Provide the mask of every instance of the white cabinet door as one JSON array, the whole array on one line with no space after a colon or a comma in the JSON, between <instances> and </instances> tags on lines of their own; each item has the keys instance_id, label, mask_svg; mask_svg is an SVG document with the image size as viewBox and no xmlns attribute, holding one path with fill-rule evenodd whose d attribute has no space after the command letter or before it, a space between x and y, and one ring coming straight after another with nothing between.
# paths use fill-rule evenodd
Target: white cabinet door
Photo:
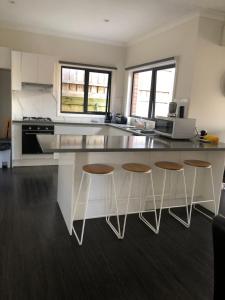
<instances>
[{"instance_id":1,"label":"white cabinet door","mask_svg":"<svg viewBox=\"0 0 225 300\"><path fill-rule=\"evenodd\" d=\"M102 127L98 126L84 125L59 125L55 126L55 134L63 134L80 135L98 135L102 131Z\"/></svg>"},{"instance_id":2,"label":"white cabinet door","mask_svg":"<svg viewBox=\"0 0 225 300\"><path fill-rule=\"evenodd\" d=\"M37 54L23 52L22 55L22 82L31 83L37 83L38 75L38 58Z\"/></svg>"},{"instance_id":3,"label":"white cabinet door","mask_svg":"<svg viewBox=\"0 0 225 300\"><path fill-rule=\"evenodd\" d=\"M54 70L55 58L50 56L42 55L38 55L38 77L37 82L41 84L53 84L54 72Z\"/></svg>"},{"instance_id":4,"label":"white cabinet door","mask_svg":"<svg viewBox=\"0 0 225 300\"><path fill-rule=\"evenodd\" d=\"M20 160L22 155L22 128L21 124L12 124L12 160Z\"/></svg>"},{"instance_id":5,"label":"white cabinet door","mask_svg":"<svg viewBox=\"0 0 225 300\"><path fill-rule=\"evenodd\" d=\"M20 91L21 89L21 54L23 53L16 51L12 51L11 56L11 86L13 91Z\"/></svg>"}]
</instances>

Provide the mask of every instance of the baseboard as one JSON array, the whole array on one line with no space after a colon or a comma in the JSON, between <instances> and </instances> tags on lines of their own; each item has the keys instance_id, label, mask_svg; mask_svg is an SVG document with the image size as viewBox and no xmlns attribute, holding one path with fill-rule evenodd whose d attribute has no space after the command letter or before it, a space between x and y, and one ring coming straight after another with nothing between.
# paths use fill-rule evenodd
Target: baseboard
<instances>
[{"instance_id":1,"label":"baseboard","mask_svg":"<svg viewBox=\"0 0 225 300\"><path fill-rule=\"evenodd\" d=\"M58 165L58 160L54 159L24 159L22 160L13 160L12 163L12 167L31 166L39 166L54 165Z\"/></svg>"}]
</instances>

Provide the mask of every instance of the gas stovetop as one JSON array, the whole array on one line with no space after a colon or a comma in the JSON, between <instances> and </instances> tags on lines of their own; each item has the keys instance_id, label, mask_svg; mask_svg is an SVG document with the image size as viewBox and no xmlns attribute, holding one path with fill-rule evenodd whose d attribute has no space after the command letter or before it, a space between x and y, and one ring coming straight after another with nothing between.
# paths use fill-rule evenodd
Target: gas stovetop
<instances>
[{"instance_id":1,"label":"gas stovetop","mask_svg":"<svg viewBox=\"0 0 225 300\"><path fill-rule=\"evenodd\" d=\"M52 122L52 119L47 117L25 117L27 116L23 117L23 121L28 121L43 122Z\"/></svg>"}]
</instances>

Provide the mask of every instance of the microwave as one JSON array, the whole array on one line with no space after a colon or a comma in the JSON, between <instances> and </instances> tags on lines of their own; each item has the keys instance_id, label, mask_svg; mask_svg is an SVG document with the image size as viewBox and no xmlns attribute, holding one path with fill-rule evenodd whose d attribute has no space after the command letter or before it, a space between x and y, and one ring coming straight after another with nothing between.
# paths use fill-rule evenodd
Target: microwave
<instances>
[{"instance_id":1,"label":"microwave","mask_svg":"<svg viewBox=\"0 0 225 300\"><path fill-rule=\"evenodd\" d=\"M189 139L194 137L195 135L195 129L196 121L195 119L185 118L165 117L156 117L155 122L155 133L156 133L163 136L174 139Z\"/></svg>"}]
</instances>

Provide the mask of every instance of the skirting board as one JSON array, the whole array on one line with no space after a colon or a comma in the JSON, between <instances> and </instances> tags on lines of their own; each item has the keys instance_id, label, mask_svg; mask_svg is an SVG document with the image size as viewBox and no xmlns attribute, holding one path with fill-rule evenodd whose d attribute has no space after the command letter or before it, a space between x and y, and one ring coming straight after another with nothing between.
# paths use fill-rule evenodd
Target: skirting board
<instances>
[{"instance_id":1,"label":"skirting board","mask_svg":"<svg viewBox=\"0 0 225 300\"><path fill-rule=\"evenodd\" d=\"M23 160L13 160L12 163L12 167L16 167L29 166L42 166L47 165L58 165L58 160L54 159L25 159Z\"/></svg>"}]
</instances>

